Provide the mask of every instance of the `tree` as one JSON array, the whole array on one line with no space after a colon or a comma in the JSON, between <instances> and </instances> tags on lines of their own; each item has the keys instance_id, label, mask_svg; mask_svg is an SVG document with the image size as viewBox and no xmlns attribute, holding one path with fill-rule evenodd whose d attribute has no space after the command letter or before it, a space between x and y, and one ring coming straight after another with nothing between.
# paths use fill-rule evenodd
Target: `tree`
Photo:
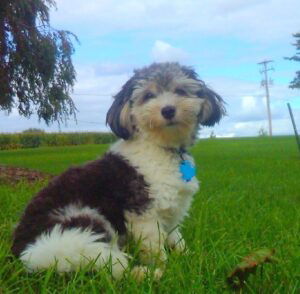
<instances>
[{"instance_id":1,"label":"tree","mask_svg":"<svg viewBox=\"0 0 300 294\"><path fill-rule=\"evenodd\" d=\"M258 134L258 136L261 137L265 137L269 134L268 133L263 126L259 129Z\"/></svg>"},{"instance_id":2,"label":"tree","mask_svg":"<svg viewBox=\"0 0 300 294\"><path fill-rule=\"evenodd\" d=\"M69 94L73 88L76 76L75 70L73 66L71 56L74 52L71 38L78 39L75 35L68 31L62 30L56 30L51 27L49 21L49 9L56 6L54 0L0 0L0 109L10 113L15 106L21 116L30 117L35 111L39 118L43 120L48 124L56 121L60 122L75 114L76 110L74 103Z\"/></svg>"},{"instance_id":3,"label":"tree","mask_svg":"<svg viewBox=\"0 0 300 294\"><path fill-rule=\"evenodd\" d=\"M286 57L285 59L296 61L300 62L300 32L292 35L296 38L296 43L292 44L295 46L296 46L296 55L295 55L291 57ZM300 89L300 71L298 71L296 72L296 76L294 79L290 84L289 87L293 89L296 88Z\"/></svg>"}]
</instances>

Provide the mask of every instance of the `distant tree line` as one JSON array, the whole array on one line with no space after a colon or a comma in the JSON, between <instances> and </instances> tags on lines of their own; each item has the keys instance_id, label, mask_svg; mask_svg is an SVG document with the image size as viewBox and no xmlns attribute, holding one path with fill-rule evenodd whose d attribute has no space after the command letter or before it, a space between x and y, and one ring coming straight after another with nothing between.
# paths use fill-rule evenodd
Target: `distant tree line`
<instances>
[{"instance_id":1,"label":"distant tree line","mask_svg":"<svg viewBox=\"0 0 300 294\"><path fill-rule=\"evenodd\" d=\"M113 143L116 139L115 135L111 133L91 132L85 132L63 133L46 133L42 130L36 129L30 129L32 130L27 130L21 133L7 134L0 134L0 150L14 149L25 148L34 148L44 146L63 146L72 145L95 144L106 144Z\"/></svg>"}]
</instances>

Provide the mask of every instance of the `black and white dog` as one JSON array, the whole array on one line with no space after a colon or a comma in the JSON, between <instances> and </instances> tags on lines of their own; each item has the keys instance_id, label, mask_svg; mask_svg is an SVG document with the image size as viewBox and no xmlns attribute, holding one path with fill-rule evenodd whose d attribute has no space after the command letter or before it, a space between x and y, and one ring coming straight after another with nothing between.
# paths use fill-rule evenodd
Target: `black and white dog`
<instances>
[{"instance_id":1,"label":"black and white dog","mask_svg":"<svg viewBox=\"0 0 300 294\"><path fill-rule=\"evenodd\" d=\"M128 80L117 95L107 115L107 122L115 134L120 138L101 159L90 162L80 167L72 167L54 179L34 197L26 209L15 231L12 250L15 255L20 258L30 271L45 269L55 265L58 271L62 272L75 270L93 261L94 268L102 267L111 262L112 275L119 279L128 266L128 255L122 251L121 242L129 234L140 243L140 257L143 264L153 262L153 255L163 262L167 258L164 249L165 244L176 250L181 251L185 250L185 243L178 228L188 212L192 199L198 188L193 159L186 150L195 140L199 125L211 126L218 122L225 112L223 100L220 96L206 86L192 69L175 63L155 63L147 67L136 70L132 78ZM145 267L132 269L139 278L145 271Z\"/></svg>"}]
</instances>

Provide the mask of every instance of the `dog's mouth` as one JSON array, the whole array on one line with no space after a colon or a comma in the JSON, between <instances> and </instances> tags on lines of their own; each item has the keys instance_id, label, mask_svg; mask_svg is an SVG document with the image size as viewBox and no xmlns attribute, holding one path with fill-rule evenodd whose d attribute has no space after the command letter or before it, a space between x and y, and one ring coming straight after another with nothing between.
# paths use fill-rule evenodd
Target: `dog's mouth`
<instances>
[{"instance_id":1,"label":"dog's mouth","mask_svg":"<svg viewBox=\"0 0 300 294\"><path fill-rule=\"evenodd\" d=\"M167 121L165 125L167 127L174 127L179 125L179 122L175 121Z\"/></svg>"}]
</instances>

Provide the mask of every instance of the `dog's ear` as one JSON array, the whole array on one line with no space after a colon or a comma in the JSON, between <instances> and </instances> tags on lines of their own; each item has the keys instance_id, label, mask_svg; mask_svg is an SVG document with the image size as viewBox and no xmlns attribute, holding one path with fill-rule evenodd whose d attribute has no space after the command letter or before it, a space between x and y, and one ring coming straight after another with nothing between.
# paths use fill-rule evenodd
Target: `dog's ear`
<instances>
[{"instance_id":1,"label":"dog's ear","mask_svg":"<svg viewBox=\"0 0 300 294\"><path fill-rule=\"evenodd\" d=\"M197 73L190 67L182 66L181 69L187 77L198 81L201 86L201 90L196 94L200 98L205 99L203 106L199 114L199 120L202 125L207 126L213 126L214 124L219 122L222 117L226 114L225 106L224 105L225 103L221 96L212 90L207 87L203 81L199 79Z\"/></svg>"},{"instance_id":2,"label":"dog's ear","mask_svg":"<svg viewBox=\"0 0 300 294\"><path fill-rule=\"evenodd\" d=\"M115 135L126 140L130 138L132 134L133 130L131 124L130 105L131 101L130 100L134 87L134 81L132 77L130 80L126 82L119 93L115 95L114 100L107 114L106 119L106 123L108 124Z\"/></svg>"},{"instance_id":3,"label":"dog's ear","mask_svg":"<svg viewBox=\"0 0 300 294\"><path fill-rule=\"evenodd\" d=\"M181 66L181 69L184 74L189 78L199 81L198 76L194 69L191 67L185 66Z\"/></svg>"},{"instance_id":4,"label":"dog's ear","mask_svg":"<svg viewBox=\"0 0 300 294\"><path fill-rule=\"evenodd\" d=\"M220 121L220 120L226 113L225 107L224 105L225 103L221 96L217 94L217 93L205 86L196 94L200 98L205 99L201 110L199 114L199 118L201 125L208 126L212 126Z\"/></svg>"}]
</instances>

